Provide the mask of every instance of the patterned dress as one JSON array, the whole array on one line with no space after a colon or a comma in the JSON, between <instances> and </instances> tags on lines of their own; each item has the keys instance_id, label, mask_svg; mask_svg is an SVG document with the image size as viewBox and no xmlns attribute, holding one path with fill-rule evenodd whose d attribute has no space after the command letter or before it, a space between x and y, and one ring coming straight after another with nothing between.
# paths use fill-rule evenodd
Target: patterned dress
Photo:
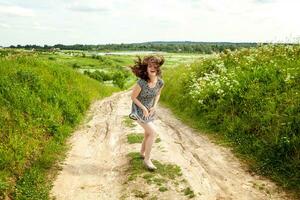
<instances>
[{"instance_id":1,"label":"patterned dress","mask_svg":"<svg viewBox=\"0 0 300 200\"><path fill-rule=\"evenodd\" d=\"M139 78L137 82L141 88L141 91L137 97L138 100L148 109L150 109L154 104L155 98L160 89L164 84L164 82L159 76L155 86L156 87L150 88L146 80ZM154 120L155 114L155 112L151 115L147 117L145 117L141 108L137 106L133 101L132 104L131 112L129 115L130 118L135 120L139 120L144 123L146 123Z\"/></svg>"}]
</instances>

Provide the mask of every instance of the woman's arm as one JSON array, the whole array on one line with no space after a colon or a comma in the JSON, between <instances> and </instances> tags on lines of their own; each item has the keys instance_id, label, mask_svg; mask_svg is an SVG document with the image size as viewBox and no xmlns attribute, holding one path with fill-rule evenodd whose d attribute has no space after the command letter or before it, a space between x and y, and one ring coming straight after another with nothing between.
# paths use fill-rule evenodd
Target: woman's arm
<instances>
[{"instance_id":1,"label":"woman's arm","mask_svg":"<svg viewBox=\"0 0 300 200\"><path fill-rule=\"evenodd\" d=\"M164 86L162 86L159 91L155 98L153 106L153 108L156 108L158 102L160 98L161 91Z\"/></svg>"},{"instance_id":2,"label":"woman's arm","mask_svg":"<svg viewBox=\"0 0 300 200\"><path fill-rule=\"evenodd\" d=\"M147 111L147 109L137 98L137 97L141 91L141 88L137 83L133 88L131 96L132 101L139 107L143 110L146 109Z\"/></svg>"}]
</instances>

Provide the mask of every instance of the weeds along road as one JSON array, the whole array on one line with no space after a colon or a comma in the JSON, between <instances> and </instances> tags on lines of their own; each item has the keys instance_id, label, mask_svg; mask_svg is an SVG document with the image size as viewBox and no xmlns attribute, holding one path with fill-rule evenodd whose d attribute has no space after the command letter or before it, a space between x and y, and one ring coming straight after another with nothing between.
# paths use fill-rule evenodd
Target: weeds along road
<instances>
[{"instance_id":1,"label":"weeds along road","mask_svg":"<svg viewBox=\"0 0 300 200\"><path fill-rule=\"evenodd\" d=\"M207 200L226 199L251 200L262 199L288 199L284 192L280 191L271 181L248 172L247 167L242 164L233 155L229 149L214 144L204 135L188 127L181 122L166 108L158 105L157 118L154 122L156 125L159 142L154 143L152 151L152 159L156 161L159 171L151 173L144 169L141 161L132 152L139 152L141 143L128 144L127 135L134 133L143 133L143 129L134 121L127 118L131 108L130 89L113 95L107 98L97 101L92 104L84 121L73 134L68 143L71 147L65 160L61 165L62 169L56 177L50 196L60 200L68 199L72 200L95 199L103 200L122 199L191 199L189 198ZM127 155L131 153L131 157Z\"/></svg>"}]
</instances>

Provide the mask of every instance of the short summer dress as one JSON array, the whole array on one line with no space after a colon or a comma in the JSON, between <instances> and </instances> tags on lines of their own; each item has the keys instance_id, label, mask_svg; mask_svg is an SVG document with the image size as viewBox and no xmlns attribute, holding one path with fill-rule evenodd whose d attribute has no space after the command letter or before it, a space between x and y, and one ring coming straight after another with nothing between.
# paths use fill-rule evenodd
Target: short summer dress
<instances>
[{"instance_id":1,"label":"short summer dress","mask_svg":"<svg viewBox=\"0 0 300 200\"><path fill-rule=\"evenodd\" d=\"M154 101L156 96L160 89L164 84L164 82L159 76L155 86L155 87L152 88L148 86L148 85L147 81L141 78L138 79L137 84L139 84L141 88L141 91L137 97L138 100L148 109L149 109L154 105ZM155 112L151 115L147 117L145 117L141 108L139 107L132 101L132 105L131 112L129 115L130 118L135 120L139 120L144 123L146 123L154 120L155 114Z\"/></svg>"}]
</instances>

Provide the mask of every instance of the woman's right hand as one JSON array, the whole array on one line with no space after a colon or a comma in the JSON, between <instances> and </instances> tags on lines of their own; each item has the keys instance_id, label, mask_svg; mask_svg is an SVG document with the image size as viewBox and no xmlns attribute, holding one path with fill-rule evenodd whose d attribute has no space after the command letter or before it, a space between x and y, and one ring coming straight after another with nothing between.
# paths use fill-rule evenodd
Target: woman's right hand
<instances>
[{"instance_id":1,"label":"woman's right hand","mask_svg":"<svg viewBox=\"0 0 300 200\"><path fill-rule=\"evenodd\" d=\"M149 116L149 112L147 108L143 108L143 114L146 118L147 117Z\"/></svg>"}]
</instances>

